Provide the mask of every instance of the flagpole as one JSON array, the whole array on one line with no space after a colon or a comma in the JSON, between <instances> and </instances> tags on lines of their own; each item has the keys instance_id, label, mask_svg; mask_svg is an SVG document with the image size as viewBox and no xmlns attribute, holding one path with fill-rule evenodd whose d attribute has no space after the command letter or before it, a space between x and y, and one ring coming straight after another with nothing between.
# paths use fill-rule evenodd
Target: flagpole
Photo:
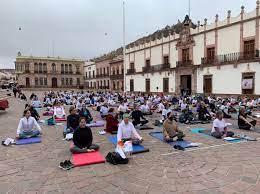
<instances>
[{"instance_id":1,"label":"flagpole","mask_svg":"<svg viewBox=\"0 0 260 194\"><path fill-rule=\"evenodd\" d=\"M125 30L125 0L123 0L123 59L124 75L124 93L126 93L126 63L125 61L127 60L125 60L126 56L125 58L126 54L126 47L125 43L126 45L125 37L126 39Z\"/></svg>"}]
</instances>

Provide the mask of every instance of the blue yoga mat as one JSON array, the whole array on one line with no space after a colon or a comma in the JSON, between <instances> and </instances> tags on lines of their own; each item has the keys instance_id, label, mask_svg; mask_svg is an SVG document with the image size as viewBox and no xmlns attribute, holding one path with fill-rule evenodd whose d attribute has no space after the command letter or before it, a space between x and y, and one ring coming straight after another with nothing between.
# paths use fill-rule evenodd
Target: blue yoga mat
<instances>
[{"instance_id":1,"label":"blue yoga mat","mask_svg":"<svg viewBox=\"0 0 260 194\"><path fill-rule=\"evenodd\" d=\"M189 146L189 145L191 142L185 140L181 141L177 141L169 142L164 141L163 133L161 132L153 132L149 133L151 136L164 142L172 146L178 145L184 148L189 148L194 147L196 146Z\"/></svg>"},{"instance_id":2,"label":"blue yoga mat","mask_svg":"<svg viewBox=\"0 0 260 194\"><path fill-rule=\"evenodd\" d=\"M145 152L149 152L149 149L144 147L141 145L133 145L133 150L132 154L142 153ZM116 146L117 144L117 137L116 135L112 135L108 137L108 140L113 144Z\"/></svg>"},{"instance_id":3,"label":"blue yoga mat","mask_svg":"<svg viewBox=\"0 0 260 194\"><path fill-rule=\"evenodd\" d=\"M21 145L30 144L41 143L41 137L32 137L34 138L20 139L16 141L16 145Z\"/></svg>"}]
</instances>

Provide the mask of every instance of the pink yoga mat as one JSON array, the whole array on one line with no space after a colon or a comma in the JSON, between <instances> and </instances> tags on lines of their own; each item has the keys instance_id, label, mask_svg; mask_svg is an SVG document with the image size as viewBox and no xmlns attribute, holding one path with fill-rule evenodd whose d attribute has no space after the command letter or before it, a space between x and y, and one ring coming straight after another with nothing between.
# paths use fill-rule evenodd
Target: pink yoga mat
<instances>
[{"instance_id":1,"label":"pink yoga mat","mask_svg":"<svg viewBox=\"0 0 260 194\"><path fill-rule=\"evenodd\" d=\"M103 157L99 151L94 151L96 152L85 153L77 154L73 154L72 159L74 166L81 166L95 164L100 163L104 163L105 161L104 157Z\"/></svg>"}]
</instances>

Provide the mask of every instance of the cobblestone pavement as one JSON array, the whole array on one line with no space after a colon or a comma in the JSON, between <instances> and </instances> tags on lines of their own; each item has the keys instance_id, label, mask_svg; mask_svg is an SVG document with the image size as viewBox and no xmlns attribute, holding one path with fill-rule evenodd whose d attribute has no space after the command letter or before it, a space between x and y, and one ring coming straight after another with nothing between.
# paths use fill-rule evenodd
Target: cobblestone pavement
<instances>
[{"instance_id":1,"label":"cobblestone pavement","mask_svg":"<svg viewBox=\"0 0 260 194\"><path fill-rule=\"evenodd\" d=\"M58 168L59 162L71 157L69 150L69 142L62 141L62 132L63 126L53 126L51 127L41 124L43 131L43 142L39 144L7 147L0 146L0 193L173 193L206 194L228 194L239 193L260 194L260 183L259 179L260 171L260 140L256 142L237 143L229 144L222 141L204 137L190 133L187 126L181 126L186 134L186 139L190 141L203 143L199 149L195 149L183 151L176 151L168 145L153 138L149 135L149 131L144 131L140 132L144 139L144 145L150 148L150 152L134 155L130 160L129 164L125 165L118 165L114 166L107 163L88 166L78 167L68 171L64 171ZM10 108L5 112L0 112L0 131L1 139L8 137L14 137L20 116L21 116L25 103L19 100L11 98L10 101ZM101 128L93 128L94 142L100 145L102 154L105 156L108 152L113 150L113 146L107 141L107 135L103 136L97 134ZM250 132L243 133L260 138L260 133ZM202 126L210 129L210 124ZM158 127L153 130L161 130ZM237 129L233 131L240 132ZM98 113L91 112L95 115Z\"/></svg>"}]
</instances>

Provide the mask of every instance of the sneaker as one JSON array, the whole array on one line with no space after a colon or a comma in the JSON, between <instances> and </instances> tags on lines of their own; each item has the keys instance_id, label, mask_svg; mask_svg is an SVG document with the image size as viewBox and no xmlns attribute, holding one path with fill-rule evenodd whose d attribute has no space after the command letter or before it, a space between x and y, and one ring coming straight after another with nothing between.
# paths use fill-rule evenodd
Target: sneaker
<instances>
[{"instance_id":1,"label":"sneaker","mask_svg":"<svg viewBox=\"0 0 260 194\"><path fill-rule=\"evenodd\" d=\"M72 168L74 168L74 166L71 162L70 160L65 160L64 164L65 162L65 164L68 168L68 170Z\"/></svg>"},{"instance_id":2,"label":"sneaker","mask_svg":"<svg viewBox=\"0 0 260 194\"><path fill-rule=\"evenodd\" d=\"M64 170L68 170L67 169L65 165L64 162L60 162L59 168Z\"/></svg>"},{"instance_id":3,"label":"sneaker","mask_svg":"<svg viewBox=\"0 0 260 194\"><path fill-rule=\"evenodd\" d=\"M98 132L100 135L103 135L107 133L103 130Z\"/></svg>"}]
</instances>

